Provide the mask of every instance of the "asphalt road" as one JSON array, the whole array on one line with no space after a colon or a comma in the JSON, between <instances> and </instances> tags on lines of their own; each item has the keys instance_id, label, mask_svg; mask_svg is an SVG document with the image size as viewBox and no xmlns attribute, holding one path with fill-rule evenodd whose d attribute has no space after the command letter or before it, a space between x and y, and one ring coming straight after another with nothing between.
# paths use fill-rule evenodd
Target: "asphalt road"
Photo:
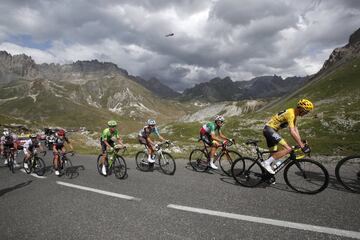
<instances>
[{"instance_id":1,"label":"asphalt road","mask_svg":"<svg viewBox=\"0 0 360 240\"><path fill-rule=\"evenodd\" d=\"M330 186L318 195L304 195L294 192L285 185L281 173L277 178L277 184L253 189L245 188L235 184L232 178L223 175L218 171L206 173L198 173L189 168L186 160L177 160L177 170L174 176L169 176L156 169L152 172L142 172L137 169L133 158L126 157L128 168L128 179L117 180L114 175L106 177L99 175L96 168L96 156L73 156L73 165L77 166L77 172L71 180L67 176L57 177L51 172L49 167L44 178L38 178L18 170L12 175L6 167L0 167L0 239L266 239L350 239L349 236L360 238L360 209L359 205L360 195L345 191L335 180L333 166L327 166L331 177ZM45 158L47 166L51 166L50 153ZM128 196L131 200L123 199Z\"/></svg>"}]
</instances>

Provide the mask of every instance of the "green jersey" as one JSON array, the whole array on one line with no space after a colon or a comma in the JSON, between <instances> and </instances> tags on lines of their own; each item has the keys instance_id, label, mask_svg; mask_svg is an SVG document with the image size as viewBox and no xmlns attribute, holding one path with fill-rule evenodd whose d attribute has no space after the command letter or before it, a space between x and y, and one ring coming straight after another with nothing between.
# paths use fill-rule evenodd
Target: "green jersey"
<instances>
[{"instance_id":1,"label":"green jersey","mask_svg":"<svg viewBox=\"0 0 360 240\"><path fill-rule=\"evenodd\" d=\"M109 128L107 128L103 130L101 137L101 141L105 141L105 140L109 142L109 141L113 141L111 140L114 136L114 138L119 139L120 137L119 133L117 129L112 133L110 132Z\"/></svg>"},{"instance_id":2,"label":"green jersey","mask_svg":"<svg viewBox=\"0 0 360 240\"><path fill-rule=\"evenodd\" d=\"M204 125L203 126L200 131L200 132L203 136L205 134L212 135L210 134L215 134L215 133L217 130L219 134L220 132L220 128L215 124L217 123L211 122L208 123Z\"/></svg>"}]
</instances>

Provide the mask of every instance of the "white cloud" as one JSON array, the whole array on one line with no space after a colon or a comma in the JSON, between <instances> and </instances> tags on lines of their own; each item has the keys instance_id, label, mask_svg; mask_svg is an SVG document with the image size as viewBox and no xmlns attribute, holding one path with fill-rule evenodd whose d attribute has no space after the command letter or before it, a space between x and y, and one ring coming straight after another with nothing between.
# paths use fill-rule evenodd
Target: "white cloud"
<instances>
[{"instance_id":1,"label":"white cloud","mask_svg":"<svg viewBox=\"0 0 360 240\"><path fill-rule=\"evenodd\" d=\"M351 1L333 0L321 1L305 0L301 1L283 0L276 1L228 0L217 1L163 0L154 1L142 0L135 1L125 0L118 1L110 0L100 2L92 1L68 1L34 0L25 2L8 0L2 0L0 4L0 50L5 50L13 54L24 53L33 57L37 63L47 62L66 63L78 60L97 59L101 61L112 61L132 74L147 78L156 77L178 90L183 89L217 76L223 77L229 76L234 80L246 80L252 77L267 74L276 74L284 76L313 74L318 71L332 50L346 43L350 34L360 27L360 1ZM163 35L174 32L176 36L167 38ZM17 36L30 36L23 39Z\"/></svg>"},{"instance_id":2,"label":"white cloud","mask_svg":"<svg viewBox=\"0 0 360 240\"><path fill-rule=\"evenodd\" d=\"M4 50L13 55L24 54L25 54L32 57L36 63L42 63L57 62L59 58L55 56L48 52L37 49L24 47L14 44L6 42L0 44L0 50Z\"/></svg>"}]
</instances>

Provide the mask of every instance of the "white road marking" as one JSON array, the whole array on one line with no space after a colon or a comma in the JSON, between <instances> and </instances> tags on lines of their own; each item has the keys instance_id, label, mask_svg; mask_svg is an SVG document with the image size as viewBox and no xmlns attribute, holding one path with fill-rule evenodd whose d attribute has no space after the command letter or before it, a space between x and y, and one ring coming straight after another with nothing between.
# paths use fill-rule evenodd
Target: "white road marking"
<instances>
[{"instance_id":1,"label":"white road marking","mask_svg":"<svg viewBox=\"0 0 360 240\"><path fill-rule=\"evenodd\" d=\"M83 190L97 193L110 196L119 198L128 200L139 201L142 199L138 198L137 198L130 196L116 193L102 190L97 189L83 186L67 183L66 182L56 181L57 184L69 187Z\"/></svg>"},{"instance_id":2,"label":"white road marking","mask_svg":"<svg viewBox=\"0 0 360 240\"><path fill-rule=\"evenodd\" d=\"M47 178L44 176L38 176L37 174L33 173L29 174L34 177L42 179ZM20 169L20 171L24 172L25 173L27 172L23 169Z\"/></svg>"},{"instance_id":3,"label":"white road marking","mask_svg":"<svg viewBox=\"0 0 360 240\"><path fill-rule=\"evenodd\" d=\"M191 207L171 204L166 207L170 208L185 211L203 214L222 217L239 220L258 223L271 225L283 227L292 228L302 230L317 232L329 234L358 239L360 239L360 232L350 231L339 229L312 225L293 222L284 221L258 217L236 214L223 212Z\"/></svg>"}]
</instances>

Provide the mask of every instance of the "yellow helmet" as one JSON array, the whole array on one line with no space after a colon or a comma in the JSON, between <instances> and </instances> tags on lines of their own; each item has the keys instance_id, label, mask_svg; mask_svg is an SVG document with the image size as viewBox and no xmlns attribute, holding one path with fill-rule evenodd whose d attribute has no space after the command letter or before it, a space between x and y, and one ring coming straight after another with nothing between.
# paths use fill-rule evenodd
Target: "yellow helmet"
<instances>
[{"instance_id":1,"label":"yellow helmet","mask_svg":"<svg viewBox=\"0 0 360 240\"><path fill-rule=\"evenodd\" d=\"M306 99L302 99L298 101L297 106L298 107L302 108L307 111L310 111L314 109L314 106L312 102Z\"/></svg>"}]
</instances>

